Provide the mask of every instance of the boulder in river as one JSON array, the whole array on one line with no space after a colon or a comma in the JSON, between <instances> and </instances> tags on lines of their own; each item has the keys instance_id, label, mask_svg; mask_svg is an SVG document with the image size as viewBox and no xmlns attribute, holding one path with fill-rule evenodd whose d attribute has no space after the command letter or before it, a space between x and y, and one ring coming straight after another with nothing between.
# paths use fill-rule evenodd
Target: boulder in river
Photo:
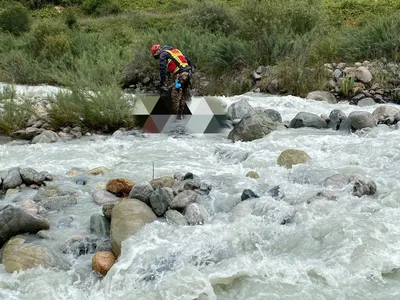
<instances>
[{"instance_id":1,"label":"boulder in river","mask_svg":"<svg viewBox=\"0 0 400 300\"><path fill-rule=\"evenodd\" d=\"M7 174L3 179L2 186L4 190L15 188L23 183L23 181L20 174L20 169L18 168L13 168L8 170Z\"/></svg>"},{"instance_id":2,"label":"boulder in river","mask_svg":"<svg viewBox=\"0 0 400 300\"><path fill-rule=\"evenodd\" d=\"M106 275L111 268L115 263L116 262L116 258L113 252L109 251L98 251L93 255L92 260L92 269L96 271L98 273L104 276Z\"/></svg>"},{"instance_id":3,"label":"boulder in river","mask_svg":"<svg viewBox=\"0 0 400 300\"><path fill-rule=\"evenodd\" d=\"M254 109L245 115L243 117L237 125L233 129L229 134L228 137L230 139L234 142L239 141L247 142L255 140L260 139L269 134L273 131L278 130L285 129L285 126L280 122L273 120L269 114L263 111Z\"/></svg>"},{"instance_id":4,"label":"boulder in river","mask_svg":"<svg viewBox=\"0 0 400 300\"><path fill-rule=\"evenodd\" d=\"M205 209L203 205L196 203L191 203L186 207L184 215L190 225L202 225L208 219L209 215L206 209Z\"/></svg>"},{"instance_id":5,"label":"boulder in river","mask_svg":"<svg viewBox=\"0 0 400 300\"><path fill-rule=\"evenodd\" d=\"M188 225L189 224L187 219L185 218L186 217L176 210L172 209L168 209L165 214L166 219L168 224L180 226Z\"/></svg>"},{"instance_id":6,"label":"boulder in river","mask_svg":"<svg viewBox=\"0 0 400 300\"><path fill-rule=\"evenodd\" d=\"M371 113L364 111L354 111L349 114L348 118L349 118L352 130L359 130L365 128L372 128L376 126L376 121L374 117Z\"/></svg>"},{"instance_id":7,"label":"boulder in river","mask_svg":"<svg viewBox=\"0 0 400 300\"><path fill-rule=\"evenodd\" d=\"M131 199L137 199L147 204L148 205L150 205L150 197L154 190L150 183L146 181L142 181L134 185L134 186L130 192L128 197Z\"/></svg>"},{"instance_id":8,"label":"boulder in river","mask_svg":"<svg viewBox=\"0 0 400 300\"><path fill-rule=\"evenodd\" d=\"M44 130L43 132L36 136L32 139L32 144L41 143L51 143L56 142L60 140L60 138L57 133L54 132L50 130Z\"/></svg>"},{"instance_id":9,"label":"boulder in river","mask_svg":"<svg viewBox=\"0 0 400 300\"><path fill-rule=\"evenodd\" d=\"M304 112L299 112L290 122L289 127L292 128L311 127L319 129L326 128L328 128L327 122L324 119L317 115L312 113Z\"/></svg>"},{"instance_id":10,"label":"boulder in river","mask_svg":"<svg viewBox=\"0 0 400 300\"><path fill-rule=\"evenodd\" d=\"M108 181L106 187L107 191L108 191L118 196L127 197L132 189L134 187L135 183L127 179L123 178L116 178Z\"/></svg>"},{"instance_id":11,"label":"boulder in river","mask_svg":"<svg viewBox=\"0 0 400 300\"><path fill-rule=\"evenodd\" d=\"M150 181L150 184L154 190L158 188L162 188L167 187L171 188L175 182L175 178L172 176L162 176L164 177L156 178ZM178 175L177 173L176 175Z\"/></svg>"},{"instance_id":12,"label":"boulder in river","mask_svg":"<svg viewBox=\"0 0 400 300\"><path fill-rule=\"evenodd\" d=\"M26 210L22 208L11 206L13 205L7 205L0 210L0 247L2 247L10 238L19 234L30 233L36 233L43 229L49 229L50 225L48 221L40 216L34 215L30 213Z\"/></svg>"},{"instance_id":13,"label":"boulder in river","mask_svg":"<svg viewBox=\"0 0 400 300\"><path fill-rule=\"evenodd\" d=\"M243 116L250 112L253 108L246 99L241 99L231 104L228 108L227 113L228 119L232 120L236 119L240 119L244 117Z\"/></svg>"},{"instance_id":14,"label":"boulder in river","mask_svg":"<svg viewBox=\"0 0 400 300\"><path fill-rule=\"evenodd\" d=\"M174 209L182 209L186 208L189 204L196 202L198 195L195 191L191 190L184 190L176 195L171 201L169 204L170 207Z\"/></svg>"},{"instance_id":15,"label":"boulder in river","mask_svg":"<svg viewBox=\"0 0 400 300\"><path fill-rule=\"evenodd\" d=\"M120 198L112 193L109 192L104 190L100 190L98 191L94 191L92 194L92 196L95 202L99 205L112 204L117 202Z\"/></svg>"},{"instance_id":16,"label":"boulder in river","mask_svg":"<svg viewBox=\"0 0 400 300\"><path fill-rule=\"evenodd\" d=\"M133 199L127 199L116 204L112 210L111 224L110 235L112 247L113 251L117 258L121 252L121 243L130 236L133 235L144 226L156 220L157 218L151 208L143 202L139 200Z\"/></svg>"},{"instance_id":17,"label":"boulder in river","mask_svg":"<svg viewBox=\"0 0 400 300\"><path fill-rule=\"evenodd\" d=\"M331 92L321 91L313 91L309 93L308 93L306 97L308 99L319 101L325 101L329 103L337 103L337 101L333 94L329 93Z\"/></svg>"},{"instance_id":18,"label":"boulder in river","mask_svg":"<svg viewBox=\"0 0 400 300\"><path fill-rule=\"evenodd\" d=\"M311 159L311 158L306 152L302 150L292 149L285 149L279 156L277 160L278 165L283 166L290 169L294 165L305 163Z\"/></svg>"},{"instance_id":19,"label":"boulder in river","mask_svg":"<svg viewBox=\"0 0 400 300\"><path fill-rule=\"evenodd\" d=\"M37 267L43 267L48 268L55 267L55 262L54 258L51 253L46 247L32 243L25 243L25 238L19 235L12 238L5 244L3 253L2 262L5 268L8 273L12 273L15 271L19 271Z\"/></svg>"}]
</instances>

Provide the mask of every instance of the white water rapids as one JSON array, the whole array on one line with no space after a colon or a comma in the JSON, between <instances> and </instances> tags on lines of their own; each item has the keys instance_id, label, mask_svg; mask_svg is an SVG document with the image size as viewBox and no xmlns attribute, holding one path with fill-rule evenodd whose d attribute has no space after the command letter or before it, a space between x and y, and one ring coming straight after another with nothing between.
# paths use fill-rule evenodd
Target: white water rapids
<instances>
[{"instance_id":1,"label":"white water rapids","mask_svg":"<svg viewBox=\"0 0 400 300\"><path fill-rule=\"evenodd\" d=\"M63 210L55 218L61 219L72 215L74 221L67 227L54 228L58 241L65 240L73 234L88 234L90 215L101 212L101 207L94 203L89 194L96 181L107 182L109 178L124 177L136 182L152 179L152 161L155 165L155 177L171 175L175 172L191 172L214 185L209 198L204 204L212 217L203 225L178 227L155 221L124 242L119 260L103 279L91 270L92 253L71 259L73 265L71 270L32 269L9 275L0 264L0 299L18 299L157 300L186 300L331 299L400 299L400 135L398 129L379 124L373 131L356 134L309 128L276 131L259 140L233 143L226 139L228 132L215 135L199 135L176 138L151 133L143 137L89 137L65 142L19 146L0 145L0 170L12 167L30 167L40 171L47 171L73 185L72 178L64 174L74 166L87 169L103 166L112 170L107 175L94 178L85 186L75 186L82 191L77 205ZM246 97L252 106L260 106L277 110L285 121L289 121L300 111L329 115L331 110L339 108L347 114L355 110L372 111L380 105L362 107L307 100L296 97L271 97L249 94L238 97L221 98L228 103ZM363 174L377 184L376 195L359 198L351 194L352 186L339 190L337 201L319 200L307 205L307 199L323 189L323 179L337 173L349 175L356 172ZM276 160L280 153L289 147L306 151L312 159L310 163L286 169L277 165ZM281 200L276 200L266 194L268 187L279 185L286 196ZM263 196L241 202L240 195L246 187ZM258 171L260 179L244 177L249 170ZM241 163L237 158L249 152L248 158ZM233 155L224 155L216 149L226 150ZM292 221L282 226L282 220L289 217Z\"/></svg>"}]
</instances>

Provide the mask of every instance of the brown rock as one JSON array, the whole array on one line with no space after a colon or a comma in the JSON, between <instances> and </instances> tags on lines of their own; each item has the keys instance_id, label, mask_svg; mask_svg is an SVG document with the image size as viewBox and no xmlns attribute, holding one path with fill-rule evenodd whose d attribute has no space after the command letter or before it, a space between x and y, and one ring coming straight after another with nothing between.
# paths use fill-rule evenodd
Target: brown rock
<instances>
[{"instance_id":1,"label":"brown rock","mask_svg":"<svg viewBox=\"0 0 400 300\"><path fill-rule=\"evenodd\" d=\"M69 175L76 176L80 174L81 173L76 170L70 169L72 170L70 170L65 174Z\"/></svg>"},{"instance_id":2,"label":"brown rock","mask_svg":"<svg viewBox=\"0 0 400 300\"><path fill-rule=\"evenodd\" d=\"M109 170L108 168L104 167L97 167L99 168L95 168L88 171L87 173L93 175L102 175L106 174Z\"/></svg>"},{"instance_id":3,"label":"brown rock","mask_svg":"<svg viewBox=\"0 0 400 300\"><path fill-rule=\"evenodd\" d=\"M107 191L117 195L123 195L123 197L127 197L132 189L135 183L127 179L121 178L115 178L117 179L112 179L107 183L106 187Z\"/></svg>"},{"instance_id":4,"label":"brown rock","mask_svg":"<svg viewBox=\"0 0 400 300\"><path fill-rule=\"evenodd\" d=\"M175 178L171 176L162 176L164 177L157 178L150 181L150 183L153 188L153 189L169 187L170 188L174 185L175 181Z\"/></svg>"},{"instance_id":5,"label":"brown rock","mask_svg":"<svg viewBox=\"0 0 400 300\"><path fill-rule=\"evenodd\" d=\"M311 160L310 156L304 151L295 149L285 149L279 156L277 160L278 165L283 166L290 169L294 165L305 163L310 160Z\"/></svg>"},{"instance_id":6,"label":"brown rock","mask_svg":"<svg viewBox=\"0 0 400 300\"><path fill-rule=\"evenodd\" d=\"M92 269L104 276L105 276L114 264L116 262L116 258L113 252L109 251L99 251L95 253L95 254L92 258Z\"/></svg>"},{"instance_id":7,"label":"brown rock","mask_svg":"<svg viewBox=\"0 0 400 300\"><path fill-rule=\"evenodd\" d=\"M257 172L253 171L249 171L246 175L246 177L254 178L255 179L259 178L259 174Z\"/></svg>"}]
</instances>

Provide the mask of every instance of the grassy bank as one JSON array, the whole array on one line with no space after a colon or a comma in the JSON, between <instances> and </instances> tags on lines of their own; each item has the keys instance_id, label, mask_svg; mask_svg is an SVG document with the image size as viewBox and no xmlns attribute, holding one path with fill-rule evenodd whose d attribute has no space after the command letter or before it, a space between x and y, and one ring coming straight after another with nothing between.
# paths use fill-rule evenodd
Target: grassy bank
<instances>
[{"instance_id":1,"label":"grassy bank","mask_svg":"<svg viewBox=\"0 0 400 300\"><path fill-rule=\"evenodd\" d=\"M96 90L127 86L148 77L152 80L158 80L158 65L149 55L151 45L155 43L168 44L179 48L195 61L196 69L211 79L206 93L227 95L246 92L252 85L251 71L261 65L276 65L276 75L289 93L302 95L305 91L324 88L324 76L320 67L327 62L354 62L384 57L393 62L400 62L400 20L397 16L400 11L400 0L369 1L365 0L290 0L286 1L232 0L176 0L170 1L148 0L133 1L123 0L24 0L18 1L0 0L0 81L25 84L45 83L69 87L75 90ZM310 69L317 71L303 72Z\"/></svg>"}]
</instances>

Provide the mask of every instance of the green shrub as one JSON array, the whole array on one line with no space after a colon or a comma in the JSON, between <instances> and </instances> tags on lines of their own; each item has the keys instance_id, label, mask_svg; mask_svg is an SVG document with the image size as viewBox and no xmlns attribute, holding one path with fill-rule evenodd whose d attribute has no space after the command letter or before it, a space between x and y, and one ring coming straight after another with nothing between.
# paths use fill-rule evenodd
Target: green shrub
<instances>
[{"instance_id":1,"label":"green shrub","mask_svg":"<svg viewBox=\"0 0 400 300\"><path fill-rule=\"evenodd\" d=\"M0 68L3 72L3 75L7 81L11 82L20 83L29 83L31 76L32 67L30 64L30 59L28 55L24 52L20 50L16 51L13 51L0 56Z\"/></svg>"},{"instance_id":2,"label":"green shrub","mask_svg":"<svg viewBox=\"0 0 400 300\"><path fill-rule=\"evenodd\" d=\"M29 31L31 26L32 21L29 12L22 4L13 2L6 6L0 13L0 29L15 35L20 35L25 32Z\"/></svg>"},{"instance_id":3,"label":"green shrub","mask_svg":"<svg viewBox=\"0 0 400 300\"><path fill-rule=\"evenodd\" d=\"M47 59L52 59L57 58L63 55L71 52L71 44L70 37L64 33L60 33L60 34L52 36L48 36L44 41L43 47L41 51L41 56Z\"/></svg>"},{"instance_id":4,"label":"green shrub","mask_svg":"<svg viewBox=\"0 0 400 300\"><path fill-rule=\"evenodd\" d=\"M121 12L121 8L117 2L112 0L83 0L82 7L83 10L85 14L91 15L95 15L99 16L103 15L114 14Z\"/></svg>"},{"instance_id":5,"label":"green shrub","mask_svg":"<svg viewBox=\"0 0 400 300\"><path fill-rule=\"evenodd\" d=\"M234 33L238 28L237 21L235 17L227 5L213 1L209 1L207 0L200 3L196 3L190 6L189 9L185 10L179 18L184 26L188 26L193 28L200 29L213 33L223 33L227 35Z\"/></svg>"},{"instance_id":6,"label":"green shrub","mask_svg":"<svg viewBox=\"0 0 400 300\"><path fill-rule=\"evenodd\" d=\"M0 102L3 107L3 111L0 115L0 133L8 135L18 130L25 129L28 121L31 116L35 114L35 112L30 100L28 99L17 99L16 93L14 88L7 88L7 87L0 90Z\"/></svg>"},{"instance_id":7,"label":"green shrub","mask_svg":"<svg viewBox=\"0 0 400 300\"><path fill-rule=\"evenodd\" d=\"M277 77L281 91L293 95L304 97L311 91L320 90L326 90L326 85L329 79L328 75L325 71L324 67L320 65L314 66L309 64L308 57L306 53L302 55L292 56L285 57L277 64L275 74Z\"/></svg>"},{"instance_id":8,"label":"green shrub","mask_svg":"<svg viewBox=\"0 0 400 300\"><path fill-rule=\"evenodd\" d=\"M33 55L42 57L43 58L50 59L53 57L69 51L70 45L69 37L66 35L68 28L66 24L53 20L44 20L38 23L37 23L32 32L32 39L30 42L30 49ZM54 54L51 53L53 45L55 47Z\"/></svg>"},{"instance_id":9,"label":"green shrub","mask_svg":"<svg viewBox=\"0 0 400 300\"><path fill-rule=\"evenodd\" d=\"M76 16L72 10L68 10L68 11L65 16L65 24L69 27L67 28L72 28L77 24L77 20Z\"/></svg>"},{"instance_id":10,"label":"green shrub","mask_svg":"<svg viewBox=\"0 0 400 300\"><path fill-rule=\"evenodd\" d=\"M52 108L49 114L51 124L56 128L60 128L64 126L80 126L88 130L102 130L106 132L114 131L122 127L127 128L134 126L135 120L131 112L128 99L121 91L119 86L98 87L88 92L79 88L77 89L73 88L72 92L61 92L54 96L49 98Z\"/></svg>"}]
</instances>

